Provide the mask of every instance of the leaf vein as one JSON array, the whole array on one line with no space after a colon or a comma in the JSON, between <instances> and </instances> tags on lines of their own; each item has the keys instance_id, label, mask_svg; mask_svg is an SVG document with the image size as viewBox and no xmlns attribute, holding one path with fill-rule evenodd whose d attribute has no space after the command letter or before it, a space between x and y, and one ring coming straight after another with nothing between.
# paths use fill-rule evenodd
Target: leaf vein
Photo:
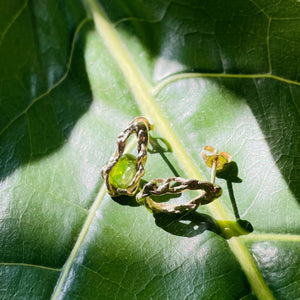
<instances>
[{"instance_id":1,"label":"leaf vein","mask_svg":"<svg viewBox=\"0 0 300 300\"><path fill-rule=\"evenodd\" d=\"M12 18L11 20L3 31L1 35L0 36L1 37L0 40L0 47L5 36L9 30L19 17L22 13L25 8L26 8L28 4L28 0L26 0L23 5L16 13Z\"/></svg>"},{"instance_id":2,"label":"leaf vein","mask_svg":"<svg viewBox=\"0 0 300 300\"><path fill-rule=\"evenodd\" d=\"M96 212L102 201L106 192L106 188L104 184L103 184L100 189L91 208L84 224L76 242L64 266L63 267L62 272L55 287L51 298L52 300L57 299L57 298L66 279L73 262L78 252L80 247L84 240L91 224L96 214Z\"/></svg>"},{"instance_id":3,"label":"leaf vein","mask_svg":"<svg viewBox=\"0 0 300 300\"><path fill-rule=\"evenodd\" d=\"M173 152L185 170L185 173L190 177L202 179L204 178L186 151L173 129L160 110L151 93L149 85L141 74L125 48L122 44L120 39L115 29L95 0L86 0L87 5L92 13L97 31L105 42L127 80L128 83L131 88L141 112L152 121L156 124L161 134L168 137L170 144L174 145ZM253 258L241 240L233 238L227 241L233 253L241 265L248 279L250 284L260 299L275 299L267 286ZM226 220L231 217L223 206L219 202L208 205L214 217Z\"/></svg>"},{"instance_id":4,"label":"leaf vein","mask_svg":"<svg viewBox=\"0 0 300 300\"><path fill-rule=\"evenodd\" d=\"M22 263L3 262L0 262L0 266L14 266L18 267L18 266L31 268L35 268L47 270L58 272L62 271L61 270L61 268L55 268L49 267L38 265Z\"/></svg>"},{"instance_id":5,"label":"leaf vein","mask_svg":"<svg viewBox=\"0 0 300 300\"><path fill-rule=\"evenodd\" d=\"M49 94L53 90L61 84L67 77L69 73L74 52L76 39L80 31L83 26L89 19L90 18L86 18L81 21L81 23L77 26L72 42L72 44L69 59L67 64L67 68L65 73L53 86L43 93L31 101L29 105L6 125L0 132L0 136L1 135L13 124L21 117L28 112L31 107L37 102L42 99Z\"/></svg>"},{"instance_id":6,"label":"leaf vein","mask_svg":"<svg viewBox=\"0 0 300 300\"><path fill-rule=\"evenodd\" d=\"M246 241L257 241L264 240L273 241L292 242L300 242L300 235L294 234L285 234L267 233L253 233L250 235L241 236L240 238Z\"/></svg>"},{"instance_id":7,"label":"leaf vein","mask_svg":"<svg viewBox=\"0 0 300 300\"><path fill-rule=\"evenodd\" d=\"M287 83L294 85L300 86L300 82L295 81L291 80L278 76L269 73L255 74L240 74L218 73L204 73L185 72L173 75L172 75L161 80L157 85L152 88L152 95L155 96L166 86L169 84L182 79L203 78L226 78L249 79L258 79L263 78L272 79Z\"/></svg>"}]
</instances>

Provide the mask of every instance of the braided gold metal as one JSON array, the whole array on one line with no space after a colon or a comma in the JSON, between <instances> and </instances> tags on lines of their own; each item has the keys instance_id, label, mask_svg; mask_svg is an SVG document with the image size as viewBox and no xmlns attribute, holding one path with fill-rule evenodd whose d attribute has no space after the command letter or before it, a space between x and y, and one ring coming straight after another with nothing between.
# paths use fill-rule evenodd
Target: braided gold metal
<instances>
[{"instance_id":1,"label":"braided gold metal","mask_svg":"<svg viewBox=\"0 0 300 300\"><path fill-rule=\"evenodd\" d=\"M208 204L222 195L222 189L218 185L207 182L202 182L195 179L186 179L179 177L172 177L165 179L157 178L152 180L143 186L142 190L136 195L136 199L138 203L143 204L148 208L154 213L163 213L176 214L195 210L201 205ZM180 205L164 203L159 203L152 200L150 196L153 195L159 196L169 194L179 194L189 190L202 190L203 192L198 196L194 198L188 202ZM171 186L174 182L178 185Z\"/></svg>"},{"instance_id":2,"label":"braided gold metal","mask_svg":"<svg viewBox=\"0 0 300 300\"><path fill-rule=\"evenodd\" d=\"M114 154L111 157L107 165L102 168L101 174L106 184L108 193L112 196L125 195L133 196L136 192L138 188L141 177L145 174L144 166L146 162L147 158L147 150L149 142L149 132L152 128L152 127L147 119L143 117L138 117L131 121L124 131L118 136L117 141L117 147ZM111 184L110 179L110 174L113 168L118 162L124 153L125 148L128 138L133 134L135 134L137 138L137 150L138 152L136 160L136 172L134 177L127 187L123 188L117 187Z\"/></svg>"}]
</instances>

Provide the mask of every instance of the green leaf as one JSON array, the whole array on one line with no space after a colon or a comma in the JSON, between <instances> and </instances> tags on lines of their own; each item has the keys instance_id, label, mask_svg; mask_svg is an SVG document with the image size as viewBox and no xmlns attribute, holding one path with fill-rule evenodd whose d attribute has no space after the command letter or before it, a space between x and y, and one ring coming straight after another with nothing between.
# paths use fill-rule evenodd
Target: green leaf
<instances>
[{"instance_id":1,"label":"green leaf","mask_svg":"<svg viewBox=\"0 0 300 300\"><path fill-rule=\"evenodd\" d=\"M300 3L292 0L279 2L265 0L247 1L101 1L101 6L93 0L79 1L6 1L0 3L0 107L1 111L0 132L0 299L285 299L300 299L299 143L300 55ZM199 153L207 145L229 153L238 167L238 176L243 181L232 185L241 219L250 223L255 231L246 233L235 221L225 179L216 179L223 188L223 197L180 219L168 216L153 216L145 207L137 205L133 199L111 199L107 193L100 172L115 149L117 136L133 118L139 115L146 116L155 127L152 134L166 151L151 151L148 155L144 180L161 177L179 176L204 180L209 177L209 171ZM185 192L178 201L189 201L194 194Z\"/></svg>"}]
</instances>

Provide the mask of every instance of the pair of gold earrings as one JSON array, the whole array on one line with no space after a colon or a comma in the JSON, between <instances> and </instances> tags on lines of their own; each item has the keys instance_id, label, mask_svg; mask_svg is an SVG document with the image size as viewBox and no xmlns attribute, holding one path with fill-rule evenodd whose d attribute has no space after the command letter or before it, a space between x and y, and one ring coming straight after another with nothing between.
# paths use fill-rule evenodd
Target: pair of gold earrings
<instances>
[{"instance_id":1,"label":"pair of gold earrings","mask_svg":"<svg viewBox=\"0 0 300 300\"><path fill-rule=\"evenodd\" d=\"M206 146L201 155L208 166L212 168L212 175L211 182L202 182L196 179L186 179L179 177L171 177L166 179L158 178L153 179L144 185L137 194L141 179L145 172L145 166L147 159L147 151L150 137L149 132L154 128L145 117L138 117L131 121L122 133L117 137L117 147L114 153L111 157L107 165L102 168L101 174L106 184L108 193L113 197L122 195L135 196L137 202L144 205L155 214L160 213L176 214L196 210L200 205L204 205L209 203L221 196L223 189L214 183L215 174L217 169L221 169L231 159L229 155L224 152L217 154L212 147ZM153 200L151 196L162 196L168 194L178 194L191 190L202 190L201 194L186 203L180 205L165 203L160 203ZM137 157L127 153L124 154L127 141L132 134L135 134L137 138ZM211 155L207 155L205 151L211 152Z\"/></svg>"}]
</instances>

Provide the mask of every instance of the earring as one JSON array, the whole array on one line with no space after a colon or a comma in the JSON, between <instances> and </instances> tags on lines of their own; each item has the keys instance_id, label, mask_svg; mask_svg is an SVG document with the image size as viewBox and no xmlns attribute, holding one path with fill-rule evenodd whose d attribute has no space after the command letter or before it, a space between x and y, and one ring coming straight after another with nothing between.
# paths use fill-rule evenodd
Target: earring
<instances>
[{"instance_id":1,"label":"earring","mask_svg":"<svg viewBox=\"0 0 300 300\"><path fill-rule=\"evenodd\" d=\"M147 159L147 150L149 142L149 131L153 129L153 127L145 117L138 117L131 121L125 130L117 137L117 147L114 154L111 157L107 165L102 168L101 174L106 184L108 193L112 196L126 195L133 196L137 190L142 176L144 175L145 171L144 167ZM125 147L128 139L132 134L135 134L137 138L137 157L130 154L124 154Z\"/></svg>"},{"instance_id":2,"label":"earring","mask_svg":"<svg viewBox=\"0 0 300 300\"><path fill-rule=\"evenodd\" d=\"M158 178L152 180L143 186L142 190L136 195L136 199L138 203L143 204L155 214L159 213L163 213L176 214L195 210L201 205L208 204L222 195L222 191L221 187L211 183L207 182L202 182L195 179L186 179L179 177L172 177L165 179ZM196 197L184 204L178 205L175 204L161 203L156 202L150 197L151 195L160 196L168 194L178 194L190 190L203 190L202 194ZM178 185L171 186L172 183L176 183Z\"/></svg>"}]
</instances>

